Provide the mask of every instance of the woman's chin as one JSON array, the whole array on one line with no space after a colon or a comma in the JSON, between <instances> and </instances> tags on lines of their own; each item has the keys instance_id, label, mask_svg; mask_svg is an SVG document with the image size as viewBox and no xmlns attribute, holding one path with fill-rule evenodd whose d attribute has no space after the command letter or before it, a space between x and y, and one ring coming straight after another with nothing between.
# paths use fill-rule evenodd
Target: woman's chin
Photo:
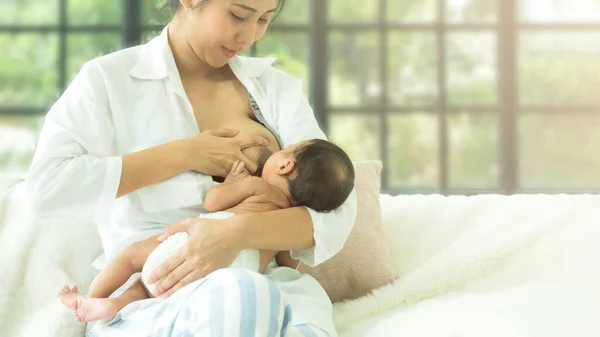
<instances>
[{"instance_id":1,"label":"woman's chin","mask_svg":"<svg viewBox=\"0 0 600 337\"><path fill-rule=\"evenodd\" d=\"M223 57L216 58L216 57L209 60L208 61L207 63L212 67L218 69L223 67L227 65L229 61L229 58L227 58L223 56Z\"/></svg>"}]
</instances>

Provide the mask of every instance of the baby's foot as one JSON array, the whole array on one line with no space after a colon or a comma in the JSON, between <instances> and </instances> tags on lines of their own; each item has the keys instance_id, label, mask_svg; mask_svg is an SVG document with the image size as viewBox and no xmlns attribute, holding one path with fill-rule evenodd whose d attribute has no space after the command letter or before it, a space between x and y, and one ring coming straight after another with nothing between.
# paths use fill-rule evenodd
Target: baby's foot
<instances>
[{"instance_id":1,"label":"baby's foot","mask_svg":"<svg viewBox=\"0 0 600 337\"><path fill-rule=\"evenodd\" d=\"M77 285L76 285L71 288L68 287L70 286L64 285L59 291L57 294L58 297L61 301L67 308L75 310L76 304L78 299L84 297L78 294L78 289Z\"/></svg>"},{"instance_id":2,"label":"baby's foot","mask_svg":"<svg viewBox=\"0 0 600 337\"><path fill-rule=\"evenodd\" d=\"M76 301L75 309L74 307L76 319L81 322L87 322L114 317L120 309L117 302L114 298L81 298Z\"/></svg>"}]
</instances>

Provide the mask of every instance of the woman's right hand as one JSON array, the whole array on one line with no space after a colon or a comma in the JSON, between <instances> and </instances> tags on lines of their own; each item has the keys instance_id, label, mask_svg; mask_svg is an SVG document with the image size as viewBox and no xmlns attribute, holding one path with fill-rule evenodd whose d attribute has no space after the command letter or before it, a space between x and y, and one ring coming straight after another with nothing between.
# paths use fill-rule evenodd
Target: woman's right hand
<instances>
[{"instance_id":1,"label":"woman's right hand","mask_svg":"<svg viewBox=\"0 0 600 337\"><path fill-rule=\"evenodd\" d=\"M245 168L253 175L258 167L256 163L245 156L242 152L244 149L256 146L267 146L268 140L260 136L238 137L239 131L228 129L212 129L206 130L195 136L186 140L188 150L189 166L191 170L207 175L213 176L224 177L229 173L234 163L239 160L245 164Z\"/></svg>"}]
</instances>

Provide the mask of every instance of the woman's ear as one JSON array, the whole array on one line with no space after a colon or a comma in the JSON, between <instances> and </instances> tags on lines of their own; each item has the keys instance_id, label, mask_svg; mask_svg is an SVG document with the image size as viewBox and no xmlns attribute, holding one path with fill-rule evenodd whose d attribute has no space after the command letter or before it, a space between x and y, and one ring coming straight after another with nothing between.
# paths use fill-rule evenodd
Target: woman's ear
<instances>
[{"instance_id":1,"label":"woman's ear","mask_svg":"<svg viewBox=\"0 0 600 337\"><path fill-rule=\"evenodd\" d=\"M295 162L291 159L285 159L287 160L281 162L277 167L277 173L280 175L287 175L293 172L293 171L295 167Z\"/></svg>"}]
</instances>

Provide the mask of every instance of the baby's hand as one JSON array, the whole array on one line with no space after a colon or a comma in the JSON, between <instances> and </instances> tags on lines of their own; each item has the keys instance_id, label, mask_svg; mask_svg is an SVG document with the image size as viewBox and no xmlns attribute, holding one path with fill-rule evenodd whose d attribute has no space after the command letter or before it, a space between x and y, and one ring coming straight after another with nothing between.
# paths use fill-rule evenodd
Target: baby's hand
<instances>
[{"instance_id":1,"label":"baby's hand","mask_svg":"<svg viewBox=\"0 0 600 337\"><path fill-rule=\"evenodd\" d=\"M250 176L250 175L249 171L245 168L245 163L239 160L234 162L230 171L226 177L224 181L224 183L230 183L239 181L246 178Z\"/></svg>"}]
</instances>

